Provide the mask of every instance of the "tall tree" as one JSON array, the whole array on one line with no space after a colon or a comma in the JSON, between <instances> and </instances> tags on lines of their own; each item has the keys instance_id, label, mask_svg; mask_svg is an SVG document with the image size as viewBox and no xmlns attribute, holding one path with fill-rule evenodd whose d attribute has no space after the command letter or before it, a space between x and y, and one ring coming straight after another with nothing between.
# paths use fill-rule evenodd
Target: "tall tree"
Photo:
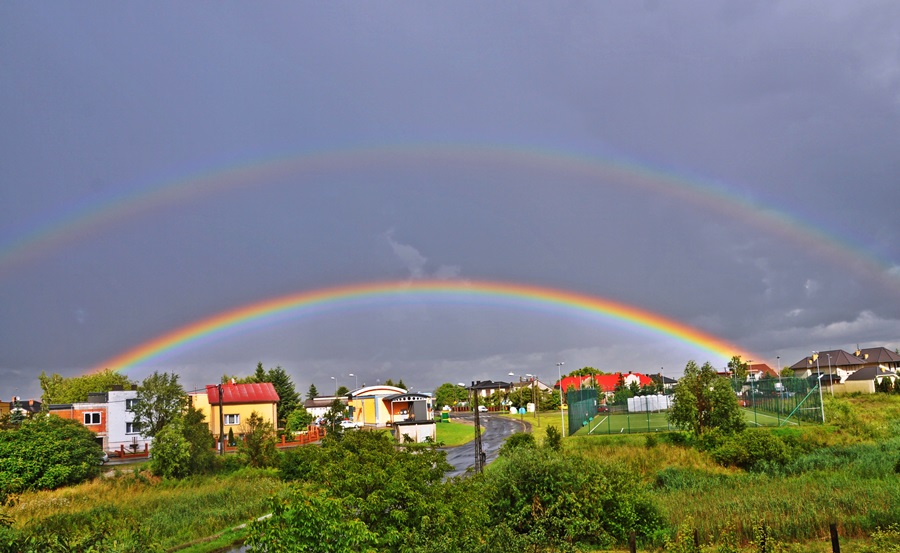
<instances>
[{"instance_id":1,"label":"tall tree","mask_svg":"<svg viewBox=\"0 0 900 553\"><path fill-rule=\"evenodd\" d=\"M277 405L278 423L283 428L288 418L301 404L301 397L297 392L291 378L280 365L275 368L269 370L266 374L267 381L272 383L280 399Z\"/></svg>"},{"instance_id":2,"label":"tall tree","mask_svg":"<svg viewBox=\"0 0 900 553\"><path fill-rule=\"evenodd\" d=\"M345 386L342 385L337 388L336 393L337 396L345 396L351 391Z\"/></svg>"},{"instance_id":3,"label":"tall tree","mask_svg":"<svg viewBox=\"0 0 900 553\"><path fill-rule=\"evenodd\" d=\"M263 367L262 362L258 362L255 372L253 376L255 382L259 383L264 382L272 382L268 378L270 377Z\"/></svg>"},{"instance_id":4,"label":"tall tree","mask_svg":"<svg viewBox=\"0 0 900 553\"><path fill-rule=\"evenodd\" d=\"M48 377L44 371L39 376L39 382L42 389L42 402L46 404L73 403L87 401L89 393L106 392L120 386L125 390L132 390L135 384L125 376L106 368L101 372L85 375L65 378L55 373Z\"/></svg>"},{"instance_id":5,"label":"tall tree","mask_svg":"<svg viewBox=\"0 0 900 553\"><path fill-rule=\"evenodd\" d=\"M134 421L140 425L142 435L150 437L154 436L170 421L182 415L187 403L187 399L184 389L178 381L178 375L173 373L164 373L154 372L141 383L137 393L137 400L133 409L134 413Z\"/></svg>"},{"instance_id":6,"label":"tall tree","mask_svg":"<svg viewBox=\"0 0 900 553\"><path fill-rule=\"evenodd\" d=\"M273 466L277 460L277 438L274 428L271 423L262 418L259 413L253 411L247 421L241 428L245 438L238 443L238 453L250 466L257 467Z\"/></svg>"},{"instance_id":7,"label":"tall tree","mask_svg":"<svg viewBox=\"0 0 900 553\"><path fill-rule=\"evenodd\" d=\"M740 355L734 355L727 365L734 377L738 382L745 382L748 374L749 364L742 361Z\"/></svg>"},{"instance_id":8,"label":"tall tree","mask_svg":"<svg viewBox=\"0 0 900 553\"><path fill-rule=\"evenodd\" d=\"M398 382L396 386L399 388L403 389L408 391L409 388L407 387L401 378Z\"/></svg>"},{"instance_id":9,"label":"tall tree","mask_svg":"<svg viewBox=\"0 0 900 553\"><path fill-rule=\"evenodd\" d=\"M309 400L316 398L319 394L317 389L314 383L311 383L308 389L306 398Z\"/></svg>"},{"instance_id":10,"label":"tall tree","mask_svg":"<svg viewBox=\"0 0 900 553\"><path fill-rule=\"evenodd\" d=\"M668 416L670 422L676 427L691 431L696 437L714 428L727 433L742 431L746 424L740 412L737 397L728 379L720 377L708 361L700 368L693 360L687 363L683 376L674 387L672 408Z\"/></svg>"},{"instance_id":11,"label":"tall tree","mask_svg":"<svg viewBox=\"0 0 900 553\"><path fill-rule=\"evenodd\" d=\"M439 409L446 405L453 406L468 399L468 392L465 388L453 383L447 382L439 386L434 393L435 400L434 405Z\"/></svg>"}]
</instances>

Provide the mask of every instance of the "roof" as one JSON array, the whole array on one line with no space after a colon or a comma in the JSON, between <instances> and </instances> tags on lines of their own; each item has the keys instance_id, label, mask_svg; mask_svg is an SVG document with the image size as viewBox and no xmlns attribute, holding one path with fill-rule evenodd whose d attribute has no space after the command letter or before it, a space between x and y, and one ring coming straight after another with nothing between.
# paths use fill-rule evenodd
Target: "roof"
<instances>
[{"instance_id":1,"label":"roof","mask_svg":"<svg viewBox=\"0 0 900 553\"><path fill-rule=\"evenodd\" d=\"M403 393L401 394L397 394L384 397L383 399L389 401L421 401L429 399L431 397L429 395L418 393Z\"/></svg>"},{"instance_id":2,"label":"roof","mask_svg":"<svg viewBox=\"0 0 900 553\"><path fill-rule=\"evenodd\" d=\"M277 403L280 399L272 383L263 383L237 384L227 383L221 385L222 391L222 404L228 405L256 403ZM207 385L206 388L210 405L215 405L219 403L219 394L217 385Z\"/></svg>"},{"instance_id":3,"label":"roof","mask_svg":"<svg viewBox=\"0 0 900 553\"><path fill-rule=\"evenodd\" d=\"M857 357L858 357L869 363L896 363L900 362L900 354L883 347L877 348L867 348L858 350Z\"/></svg>"},{"instance_id":4,"label":"roof","mask_svg":"<svg viewBox=\"0 0 900 553\"><path fill-rule=\"evenodd\" d=\"M625 379L632 375L637 378L641 386L653 384L653 380L645 375L638 373L630 372L626 374L620 373L589 376L570 376L562 378L562 384L566 391L570 386L578 389L584 387L591 387L595 381L598 389L608 392L613 392L618 384L620 376Z\"/></svg>"},{"instance_id":5,"label":"roof","mask_svg":"<svg viewBox=\"0 0 900 553\"><path fill-rule=\"evenodd\" d=\"M873 380L878 376L893 376L897 374L892 370L884 370L876 366L870 366L859 370L847 377L846 381L869 381Z\"/></svg>"},{"instance_id":6,"label":"roof","mask_svg":"<svg viewBox=\"0 0 900 553\"><path fill-rule=\"evenodd\" d=\"M468 389L471 390L480 390L497 389L510 388L511 384L507 382L487 380L483 381L478 381L473 383Z\"/></svg>"},{"instance_id":7,"label":"roof","mask_svg":"<svg viewBox=\"0 0 900 553\"><path fill-rule=\"evenodd\" d=\"M776 370L772 368L766 363L758 363L754 364L750 364L748 368L748 372L759 372L763 375L769 374L768 375L776 378L779 376Z\"/></svg>"},{"instance_id":8,"label":"roof","mask_svg":"<svg viewBox=\"0 0 900 553\"><path fill-rule=\"evenodd\" d=\"M833 368L848 367L857 368L865 363L863 360L843 350L818 351L818 359L811 355L804 358L790 367L793 370L804 370L812 368L816 368L818 362L819 369L827 368L829 365Z\"/></svg>"}]
</instances>

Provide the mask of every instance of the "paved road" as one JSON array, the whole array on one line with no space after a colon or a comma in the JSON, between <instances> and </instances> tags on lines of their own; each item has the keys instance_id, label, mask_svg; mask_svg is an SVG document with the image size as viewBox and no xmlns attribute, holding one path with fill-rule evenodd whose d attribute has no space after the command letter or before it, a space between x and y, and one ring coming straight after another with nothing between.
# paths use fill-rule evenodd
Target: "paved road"
<instances>
[{"instance_id":1,"label":"paved road","mask_svg":"<svg viewBox=\"0 0 900 553\"><path fill-rule=\"evenodd\" d=\"M485 454L487 463L492 462L497 456L499 450L505 440L513 433L525 431L529 424L527 421L523 423L517 418L487 414L481 414L480 419L482 427L482 449ZM447 461L455 468L444 475L448 478L465 474L468 468L474 468L475 463L474 446L474 441L457 447L443 448L447 453ZM457 414L453 417L458 420L474 421L474 416ZM474 426L472 430L474 436Z\"/></svg>"}]
</instances>

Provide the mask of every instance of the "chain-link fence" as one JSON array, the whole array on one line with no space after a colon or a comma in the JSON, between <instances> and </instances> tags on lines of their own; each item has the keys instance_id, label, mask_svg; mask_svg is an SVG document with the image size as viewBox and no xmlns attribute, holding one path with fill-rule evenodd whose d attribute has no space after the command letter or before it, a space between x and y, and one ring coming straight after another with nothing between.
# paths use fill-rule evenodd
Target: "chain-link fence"
<instances>
[{"instance_id":1,"label":"chain-link fence","mask_svg":"<svg viewBox=\"0 0 900 553\"><path fill-rule=\"evenodd\" d=\"M662 393L624 398L617 405L613 400L613 395L599 394L595 388L580 389L567 392L568 414L568 435L641 433L667 431L676 429L668 420L668 413L673 401L672 388ZM748 427L760 427L797 426L822 422L821 390L817 386L818 381L815 376L808 378L775 378L741 382L736 380L731 381L739 407Z\"/></svg>"}]
</instances>

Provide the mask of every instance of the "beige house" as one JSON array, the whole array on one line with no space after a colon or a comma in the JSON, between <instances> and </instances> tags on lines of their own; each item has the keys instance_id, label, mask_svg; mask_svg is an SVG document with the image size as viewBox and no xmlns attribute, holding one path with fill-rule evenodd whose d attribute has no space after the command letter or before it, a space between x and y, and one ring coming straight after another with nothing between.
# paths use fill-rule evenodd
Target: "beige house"
<instances>
[{"instance_id":1,"label":"beige house","mask_svg":"<svg viewBox=\"0 0 900 553\"><path fill-rule=\"evenodd\" d=\"M397 387L384 385L361 387L349 394L348 406L349 410L349 419L364 426L375 427L387 427L399 422L415 420L420 421L431 421L433 417L432 398L430 394L412 393Z\"/></svg>"},{"instance_id":2,"label":"beige house","mask_svg":"<svg viewBox=\"0 0 900 553\"><path fill-rule=\"evenodd\" d=\"M236 437L245 433L246 424L253 411L277 428L277 403L280 399L272 383L231 384L227 383L219 385L206 385L206 392L194 392L189 395L193 406L203 412L212 434L218 440L221 435L227 435L230 429Z\"/></svg>"}]
</instances>

